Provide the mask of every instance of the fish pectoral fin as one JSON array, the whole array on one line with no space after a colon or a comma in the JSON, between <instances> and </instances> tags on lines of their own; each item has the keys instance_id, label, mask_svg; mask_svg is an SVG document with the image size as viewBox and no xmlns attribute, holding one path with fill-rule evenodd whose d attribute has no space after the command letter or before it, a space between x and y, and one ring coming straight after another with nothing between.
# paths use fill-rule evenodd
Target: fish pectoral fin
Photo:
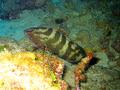
<instances>
[{"instance_id":1,"label":"fish pectoral fin","mask_svg":"<svg viewBox=\"0 0 120 90\"><path fill-rule=\"evenodd\" d=\"M59 32L66 36L68 36L68 33L63 29L59 28L58 31Z\"/></svg>"}]
</instances>

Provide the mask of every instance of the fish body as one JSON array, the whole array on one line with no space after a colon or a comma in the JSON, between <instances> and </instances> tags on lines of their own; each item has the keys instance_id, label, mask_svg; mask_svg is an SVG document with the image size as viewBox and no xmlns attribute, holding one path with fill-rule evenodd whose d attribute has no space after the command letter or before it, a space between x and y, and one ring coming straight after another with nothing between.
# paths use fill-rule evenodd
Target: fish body
<instances>
[{"instance_id":1,"label":"fish body","mask_svg":"<svg viewBox=\"0 0 120 90\"><path fill-rule=\"evenodd\" d=\"M37 45L37 47L42 48L47 47L51 52L60 57L66 60L71 63L76 64L81 61L82 58L86 57L86 53L84 49L76 43L69 39L65 34L65 33L62 32L58 29L49 28L41 27L34 27L32 28L31 28L25 31L29 37L32 42L36 44L34 45Z\"/></svg>"}]
</instances>

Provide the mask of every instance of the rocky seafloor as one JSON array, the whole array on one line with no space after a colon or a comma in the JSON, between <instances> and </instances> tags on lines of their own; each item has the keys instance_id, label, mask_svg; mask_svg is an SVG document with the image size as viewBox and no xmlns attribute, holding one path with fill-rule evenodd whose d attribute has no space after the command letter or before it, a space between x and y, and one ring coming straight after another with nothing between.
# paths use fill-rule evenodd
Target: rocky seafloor
<instances>
[{"instance_id":1,"label":"rocky seafloor","mask_svg":"<svg viewBox=\"0 0 120 90\"><path fill-rule=\"evenodd\" d=\"M119 9L116 9L119 2L106 2L99 2L99 3L95 1L87 2L87 3L80 0L82 4L78 5L71 0L71 3L69 0L65 0L67 2L61 5L64 5L64 7L59 6L58 2L53 2L56 4L50 3L45 9L41 8L30 10L26 10L22 11L19 15L19 18L17 18L13 20L0 20L0 50L4 50L2 49L7 48L10 50L15 51L33 51L34 47L34 45L29 41L27 37L24 33L24 30L30 27L37 26L45 26L55 28L63 28L68 35L69 38L80 45L81 46L85 48L85 50L92 51L94 54L99 60L96 64L93 65L86 71L87 81L81 83L81 90L119 90L120 88L120 24L120 14ZM74 90L74 84L73 75L71 75L74 66L71 66L71 64L67 63L67 68L63 78L68 82L71 86L70 90ZM8 38L12 38L13 39L8 39Z\"/></svg>"}]
</instances>

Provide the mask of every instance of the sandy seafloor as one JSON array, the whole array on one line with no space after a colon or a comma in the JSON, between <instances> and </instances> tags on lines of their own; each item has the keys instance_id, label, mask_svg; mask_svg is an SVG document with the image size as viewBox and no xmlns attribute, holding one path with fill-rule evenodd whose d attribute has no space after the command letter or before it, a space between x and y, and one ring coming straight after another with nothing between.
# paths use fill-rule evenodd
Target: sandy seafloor
<instances>
[{"instance_id":1,"label":"sandy seafloor","mask_svg":"<svg viewBox=\"0 0 120 90\"><path fill-rule=\"evenodd\" d=\"M113 36L109 36L112 38L106 40L106 37L105 39L102 37L105 37L105 33L107 33L106 27L109 27L109 25L110 24L106 23L106 19L105 14L104 15L101 11L97 10L90 11L85 8L82 7L82 8L81 12L79 12L67 9L63 9L63 10L57 8L53 11L55 12L50 12L44 11L40 9L32 10L25 10L20 13L20 18L12 20L0 20L0 35L1 39L0 40L0 44L9 44L7 43L9 40L10 38L16 40L18 44L19 42L20 47L22 47L29 48L26 46L30 45L31 46L28 42L24 33L24 30L31 27L38 26L44 26L56 28L60 27L66 29L64 30L68 33L68 37L86 49L94 52L96 57L99 58L99 62L96 64L90 67L86 72L87 78L88 78L86 82L82 82L81 85L81 90L120 90L120 55L119 57L120 52L116 51L112 46L111 48L111 42L112 44L114 40L115 42L115 30L111 32ZM73 82L70 81L74 79L71 79L72 76L69 76L72 71L71 68L69 71L69 68L67 72L64 76L65 80L72 86L74 87ZM56 24L54 21L57 18L66 18L67 16L67 20L61 25ZM12 43L14 47L15 46L13 42L8 42L10 43ZM5 37L6 39L6 36L8 40L4 39L6 40L2 39ZM107 43L107 45L105 44L104 46L104 43ZM120 46L117 48L120 49ZM110 41L110 43L108 42L106 41ZM105 48L102 47L105 46Z\"/></svg>"}]
</instances>

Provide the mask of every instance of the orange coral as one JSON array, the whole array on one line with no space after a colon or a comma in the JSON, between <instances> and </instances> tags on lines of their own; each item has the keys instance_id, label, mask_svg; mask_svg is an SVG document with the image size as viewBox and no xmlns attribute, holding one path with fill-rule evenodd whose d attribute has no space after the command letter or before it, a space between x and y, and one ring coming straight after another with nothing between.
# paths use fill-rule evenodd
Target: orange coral
<instances>
[{"instance_id":1,"label":"orange coral","mask_svg":"<svg viewBox=\"0 0 120 90\"><path fill-rule=\"evenodd\" d=\"M86 68L90 62L93 57L93 54L92 53L88 53L87 56L88 57L83 58L80 63L79 62L75 70L75 77L76 89L79 90L78 88L79 86L79 82L85 80L86 78L84 74L83 74Z\"/></svg>"}]
</instances>

